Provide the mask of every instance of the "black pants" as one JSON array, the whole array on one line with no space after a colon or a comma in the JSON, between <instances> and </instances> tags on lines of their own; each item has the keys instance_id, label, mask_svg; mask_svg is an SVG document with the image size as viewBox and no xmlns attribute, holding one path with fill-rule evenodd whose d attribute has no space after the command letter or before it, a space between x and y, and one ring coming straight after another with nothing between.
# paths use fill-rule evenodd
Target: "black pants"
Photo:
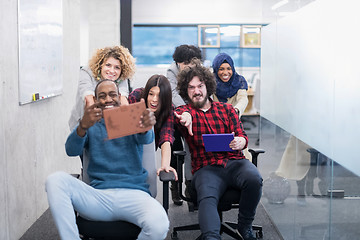
<instances>
[{"instance_id":1,"label":"black pants","mask_svg":"<svg viewBox=\"0 0 360 240\"><path fill-rule=\"evenodd\" d=\"M220 234L220 218L218 214L217 207L220 198L228 187L239 189L241 192L241 196L239 204L238 224L245 225L251 225L254 219L256 209L261 197L262 191L262 178L258 170L251 162L246 159L240 160L230 160L224 169L222 166L206 166L195 172L192 183L196 190L197 194L197 199L199 208L198 213L200 228L204 239L221 239Z\"/></svg>"}]
</instances>

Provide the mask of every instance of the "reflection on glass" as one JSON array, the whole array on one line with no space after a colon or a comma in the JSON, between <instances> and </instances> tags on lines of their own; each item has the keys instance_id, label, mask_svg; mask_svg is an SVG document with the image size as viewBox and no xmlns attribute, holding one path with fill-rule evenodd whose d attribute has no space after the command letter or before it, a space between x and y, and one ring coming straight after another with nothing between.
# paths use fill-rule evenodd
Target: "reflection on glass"
<instances>
[{"instance_id":1,"label":"reflection on glass","mask_svg":"<svg viewBox=\"0 0 360 240\"><path fill-rule=\"evenodd\" d=\"M160 26L156 27L150 26L143 26L139 27L135 26L133 29L133 55L136 59L136 63L139 65L147 65L166 64L170 64L173 60L172 55L176 47L183 44L197 45L197 27L192 26L178 27L168 27Z\"/></svg>"},{"instance_id":2,"label":"reflection on glass","mask_svg":"<svg viewBox=\"0 0 360 240\"><path fill-rule=\"evenodd\" d=\"M261 46L261 27L259 26L243 26L242 29L241 46L245 48L260 48Z\"/></svg>"},{"instance_id":3,"label":"reflection on glass","mask_svg":"<svg viewBox=\"0 0 360 240\"><path fill-rule=\"evenodd\" d=\"M263 190L264 194L261 202L284 239L299 239L303 240L324 239L358 239L360 232L360 190L360 177L352 172L351 169L347 169L321 152L265 119L263 117L260 124L260 148L265 149L267 154L266 161L260 161L259 168L264 180ZM277 180L271 189L271 184L267 184L266 179L274 179L274 171L276 175L286 179L291 186L290 194L282 204L273 204L267 197L268 195L264 192L273 193L280 188Z\"/></svg>"},{"instance_id":4,"label":"reflection on glass","mask_svg":"<svg viewBox=\"0 0 360 240\"><path fill-rule=\"evenodd\" d=\"M136 60L137 65L147 65L170 64L173 60L172 55L176 47L183 44L199 45L199 36L204 45L200 46L202 49L204 60L208 60L211 64L216 55L221 52L225 52L233 58L235 66L240 67L260 67L260 48L240 48L240 41L241 25L213 25L199 25L199 29L197 26L134 26L133 31L133 44L132 53Z\"/></svg>"},{"instance_id":5,"label":"reflection on glass","mask_svg":"<svg viewBox=\"0 0 360 240\"><path fill-rule=\"evenodd\" d=\"M219 53L226 53L230 55L233 59L234 63L236 67L260 67L261 58L260 56L261 50L257 48L242 49L240 48L217 48L213 49L205 48L206 49L202 49L203 55L204 53L204 60L208 60L212 63L213 60L215 56Z\"/></svg>"},{"instance_id":6,"label":"reflection on glass","mask_svg":"<svg viewBox=\"0 0 360 240\"><path fill-rule=\"evenodd\" d=\"M286 199L289 195L291 190L291 187L289 181L285 178L280 176L273 172L269 175L271 176L264 180L263 185L263 191L264 197L266 197L271 204L283 204Z\"/></svg>"},{"instance_id":7,"label":"reflection on glass","mask_svg":"<svg viewBox=\"0 0 360 240\"><path fill-rule=\"evenodd\" d=\"M241 29L240 25L229 25L227 26L221 26L220 29L220 46L223 47L233 47L237 48L240 47L240 35Z\"/></svg>"},{"instance_id":8,"label":"reflection on glass","mask_svg":"<svg viewBox=\"0 0 360 240\"><path fill-rule=\"evenodd\" d=\"M199 25L198 28L198 43L199 47L204 48L216 48L220 47L220 26L218 25Z\"/></svg>"},{"instance_id":9,"label":"reflection on glass","mask_svg":"<svg viewBox=\"0 0 360 240\"><path fill-rule=\"evenodd\" d=\"M220 49L218 48L204 48L206 49L202 49L203 54L204 58L204 60L207 60L211 62L212 65L213 59L214 59L216 55L220 53Z\"/></svg>"}]
</instances>

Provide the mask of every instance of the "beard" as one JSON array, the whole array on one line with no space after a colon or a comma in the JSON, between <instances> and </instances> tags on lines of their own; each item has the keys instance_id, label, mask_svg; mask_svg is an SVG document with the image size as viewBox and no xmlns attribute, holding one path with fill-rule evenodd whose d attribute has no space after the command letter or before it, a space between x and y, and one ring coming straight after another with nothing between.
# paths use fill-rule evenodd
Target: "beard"
<instances>
[{"instance_id":1,"label":"beard","mask_svg":"<svg viewBox=\"0 0 360 240\"><path fill-rule=\"evenodd\" d=\"M202 108L203 108L206 103L208 99L208 96L206 95L203 101L194 102L192 99L189 99L190 104L195 108L201 109ZM193 98L194 98L199 95L194 95Z\"/></svg>"}]
</instances>

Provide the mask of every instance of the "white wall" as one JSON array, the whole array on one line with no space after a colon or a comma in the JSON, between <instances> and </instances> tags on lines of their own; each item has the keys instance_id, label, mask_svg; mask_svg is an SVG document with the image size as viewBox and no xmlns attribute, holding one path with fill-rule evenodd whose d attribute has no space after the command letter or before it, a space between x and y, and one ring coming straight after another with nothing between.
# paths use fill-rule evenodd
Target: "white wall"
<instances>
[{"instance_id":1,"label":"white wall","mask_svg":"<svg viewBox=\"0 0 360 240\"><path fill-rule=\"evenodd\" d=\"M358 155L358 140L360 133L359 123L360 119L360 96L358 92L360 88L360 71L358 58L360 54L360 31L358 27L360 16L358 12L360 5L357 1L345 0L340 2L335 0L317 0L291 15L267 26L262 29L262 59L261 110L260 114L355 173L360 175L360 163Z\"/></svg>"},{"instance_id":2,"label":"white wall","mask_svg":"<svg viewBox=\"0 0 360 240\"><path fill-rule=\"evenodd\" d=\"M153 1L145 0L132 0L132 18L133 24L267 24L272 22L284 13L293 12L302 7L315 0L290 0L279 8L273 9L273 6L281 0L200 0L157 0Z\"/></svg>"},{"instance_id":3,"label":"white wall","mask_svg":"<svg viewBox=\"0 0 360 240\"><path fill-rule=\"evenodd\" d=\"M41 216L48 206L44 185L46 178L50 173L60 170L71 173L80 173L80 163L79 158L70 158L66 156L64 144L69 133L68 122L71 109L74 104L78 81L81 51L81 64L86 65L96 48L120 44L120 4L118 0L91 1L79 0L63 0L63 94L59 96L34 103L18 106L18 73L19 69L18 62L17 7L18 1L0 1L0 29L5 37L0 37L0 102L1 106L0 123L0 187L0 239L19 239L28 228Z\"/></svg>"},{"instance_id":4,"label":"white wall","mask_svg":"<svg viewBox=\"0 0 360 240\"><path fill-rule=\"evenodd\" d=\"M262 12L262 5L263 0L192 0L184 0L180 1L170 0L158 0L154 1L144 0L132 0L132 18L133 24L199 24L203 23L212 24L224 24L255 23L257 24L269 21L267 19L263 19Z\"/></svg>"},{"instance_id":5,"label":"white wall","mask_svg":"<svg viewBox=\"0 0 360 240\"><path fill-rule=\"evenodd\" d=\"M90 48L89 43L90 45L89 17L89 1L81 0L80 1L80 37L80 65L85 67L88 63L90 56Z\"/></svg>"},{"instance_id":6,"label":"white wall","mask_svg":"<svg viewBox=\"0 0 360 240\"><path fill-rule=\"evenodd\" d=\"M79 1L69 0L63 0L63 95L30 104L19 106L18 91L18 71L22 71L18 67L17 1L0 1L0 29L3 35L0 39L0 103L1 107L0 124L0 239L18 240L24 233L48 207L44 185L46 177L54 171L61 170L71 173L80 172L80 162L78 158L68 158L65 153L64 144L69 131L67 122L75 99L75 93L78 80L79 62Z\"/></svg>"},{"instance_id":7,"label":"white wall","mask_svg":"<svg viewBox=\"0 0 360 240\"><path fill-rule=\"evenodd\" d=\"M96 49L111 46L120 45L120 0L80 0L82 8L80 9L81 15L81 45L81 65L83 66L87 65L89 60L94 54Z\"/></svg>"}]
</instances>

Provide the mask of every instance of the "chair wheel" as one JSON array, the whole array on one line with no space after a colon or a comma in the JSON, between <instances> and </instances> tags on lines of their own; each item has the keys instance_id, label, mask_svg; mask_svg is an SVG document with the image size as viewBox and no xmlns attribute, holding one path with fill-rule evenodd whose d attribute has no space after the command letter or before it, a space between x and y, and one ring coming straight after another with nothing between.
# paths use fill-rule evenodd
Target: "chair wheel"
<instances>
[{"instance_id":1,"label":"chair wheel","mask_svg":"<svg viewBox=\"0 0 360 240\"><path fill-rule=\"evenodd\" d=\"M171 232L171 239L174 240L178 240L179 239L177 235L177 232L173 232L172 234Z\"/></svg>"}]
</instances>

